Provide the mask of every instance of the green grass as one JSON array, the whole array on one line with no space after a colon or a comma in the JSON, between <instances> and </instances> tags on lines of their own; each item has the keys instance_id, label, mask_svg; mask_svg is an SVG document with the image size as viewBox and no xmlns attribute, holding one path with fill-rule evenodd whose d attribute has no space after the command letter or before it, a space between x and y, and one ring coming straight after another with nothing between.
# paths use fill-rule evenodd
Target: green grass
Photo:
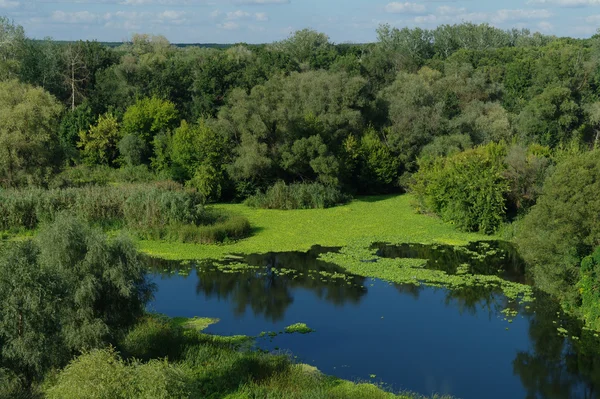
<instances>
[{"instance_id":1,"label":"green grass","mask_svg":"<svg viewBox=\"0 0 600 399\"><path fill-rule=\"evenodd\" d=\"M209 258L220 259L229 254L242 254L293 251L306 251L316 244L324 246L346 246L356 239L375 238L380 241L421 243L425 244L438 243L453 245L462 245L472 241L497 238L474 233L464 233L434 217L415 213L413 206L414 197L409 195L391 196L363 197L345 205L327 209L293 210L274 210L254 209L241 204L222 204L214 205L215 209L238 214L247 217L254 231L253 236L228 245L199 245L160 241L140 241L140 249L147 254L167 259L198 259Z\"/></svg>"},{"instance_id":2,"label":"green grass","mask_svg":"<svg viewBox=\"0 0 600 399\"><path fill-rule=\"evenodd\" d=\"M285 333L291 334L294 333L307 334L315 331L307 326L305 323L296 323L289 326L288 326L284 329Z\"/></svg>"},{"instance_id":3,"label":"green grass","mask_svg":"<svg viewBox=\"0 0 600 399\"><path fill-rule=\"evenodd\" d=\"M198 331L202 331L211 325L219 322L220 320L217 318L204 318L198 317L188 318L180 317L176 317L172 319L172 323L177 326L181 326L183 328L189 329L193 329Z\"/></svg>"},{"instance_id":4,"label":"green grass","mask_svg":"<svg viewBox=\"0 0 600 399\"><path fill-rule=\"evenodd\" d=\"M41 387L48 399L77 398L81 399L178 398L211 398L248 399L253 398L296 399L416 399L421 397L411 393L396 394L387 392L374 383L355 383L324 375L316 368L308 365L294 363L289 356L245 349L234 341L202 333L194 329L181 329L181 323L187 322L183 318L172 320L159 315L148 315L125 339L129 346L138 348L143 357L127 356L112 348L87 352L77 358L61 371L50 375Z\"/></svg>"}]
</instances>

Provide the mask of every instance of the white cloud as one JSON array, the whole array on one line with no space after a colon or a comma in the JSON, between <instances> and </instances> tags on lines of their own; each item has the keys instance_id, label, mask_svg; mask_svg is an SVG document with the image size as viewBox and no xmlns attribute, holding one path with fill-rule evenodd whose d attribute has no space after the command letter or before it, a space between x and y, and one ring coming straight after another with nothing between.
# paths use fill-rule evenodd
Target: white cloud
<instances>
[{"instance_id":1,"label":"white cloud","mask_svg":"<svg viewBox=\"0 0 600 399\"><path fill-rule=\"evenodd\" d=\"M414 3L407 2L403 3L399 2L390 2L385 7L385 11L388 13L393 13L414 14L425 13L427 9L425 5Z\"/></svg>"},{"instance_id":2,"label":"white cloud","mask_svg":"<svg viewBox=\"0 0 600 399\"><path fill-rule=\"evenodd\" d=\"M494 24L511 23L514 25L519 22L542 19L547 19L553 15L550 11L543 9L526 10L524 9L512 9L514 10L505 9L489 12L469 12L464 8L457 8L446 6L440 6L433 14L418 16L414 17L413 21L418 24L438 25L441 24L450 24L466 22L481 23L490 23Z\"/></svg>"},{"instance_id":3,"label":"white cloud","mask_svg":"<svg viewBox=\"0 0 600 399\"><path fill-rule=\"evenodd\" d=\"M264 12L258 12L253 14L246 11L240 10L228 12L225 15L225 19L228 21L235 21L253 19L257 21L264 22L269 20L268 15ZM219 13L214 16L218 18L221 14Z\"/></svg>"},{"instance_id":4,"label":"white cloud","mask_svg":"<svg viewBox=\"0 0 600 399\"><path fill-rule=\"evenodd\" d=\"M182 11L167 10L160 13L156 16L160 19L175 20L176 20L180 19L185 16L186 12Z\"/></svg>"},{"instance_id":5,"label":"white cloud","mask_svg":"<svg viewBox=\"0 0 600 399\"><path fill-rule=\"evenodd\" d=\"M8 9L17 8L20 4L18 1L2 0L0 0L0 9Z\"/></svg>"},{"instance_id":6,"label":"white cloud","mask_svg":"<svg viewBox=\"0 0 600 399\"><path fill-rule=\"evenodd\" d=\"M591 15L587 17L586 16L585 20L587 23L592 24L599 24L600 22L600 15Z\"/></svg>"},{"instance_id":7,"label":"white cloud","mask_svg":"<svg viewBox=\"0 0 600 399\"><path fill-rule=\"evenodd\" d=\"M268 21L269 19L266 13L262 12L258 12L260 13L255 13L255 18L257 21L264 22Z\"/></svg>"},{"instance_id":8,"label":"white cloud","mask_svg":"<svg viewBox=\"0 0 600 399\"><path fill-rule=\"evenodd\" d=\"M440 15L452 15L465 14L467 11L467 9L463 7L459 8L450 6L439 6L437 10L437 14Z\"/></svg>"},{"instance_id":9,"label":"white cloud","mask_svg":"<svg viewBox=\"0 0 600 399\"><path fill-rule=\"evenodd\" d=\"M497 23L512 21L519 21L537 19L545 19L551 17L552 13L549 11L544 9L540 10L531 10L519 9L509 10L505 9L503 10L499 10L491 13L490 21Z\"/></svg>"},{"instance_id":10,"label":"white cloud","mask_svg":"<svg viewBox=\"0 0 600 399\"><path fill-rule=\"evenodd\" d=\"M220 17L223 13L219 10L218 9L214 10L209 14L211 18L216 18Z\"/></svg>"},{"instance_id":11,"label":"white cloud","mask_svg":"<svg viewBox=\"0 0 600 399\"><path fill-rule=\"evenodd\" d=\"M218 24L218 27L222 29L229 30L236 30L240 28L239 24L235 22L231 21L227 21L221 24Z\"/></svg>"},{"instance_id":12,"label":"white cloud","mask_svg":"<svg viewBox=\"0 0 600 399\"><path fill-rule=\"evenodd\" d=\"M600 0L530 0L526 3L530 4L551 5L555 5L563 7L577 7L596 6L600 6Z\"/></svg>"},{"instance_id":13,"label":"white cloud","mask_svg":"<svg viewBox=\"0 0 600 399\"><path fill-rule=\"evenodd\" d=\"M247 18L251 16L252 15L248 12L241 10L237 10L235 11L227 12L226 17L227 20L237 20Z\"/></svg>"},{"instance_id":14,"label":"white cloud","mask_svg":"<svg viewBox=\"0 0 600 399\"><path fill-rule=\"evenodd\" d=\"M98 23L102 17L98 14L92 13L88 11L69 12L59 11L55 11L51 14L50 19L52 22L72 24L89 24Z\"/></svg>"}]
</instances>

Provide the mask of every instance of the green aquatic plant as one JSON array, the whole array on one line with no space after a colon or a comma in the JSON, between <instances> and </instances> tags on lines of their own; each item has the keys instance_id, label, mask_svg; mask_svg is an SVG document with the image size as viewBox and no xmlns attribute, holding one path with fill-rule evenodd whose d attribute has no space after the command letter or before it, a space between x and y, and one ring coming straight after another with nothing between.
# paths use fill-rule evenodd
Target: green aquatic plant
<instances>
[{"instance_id":1,"label":"green aquatic plant","mask_svg":"<svg viewBox=\"0 0 600 399\"><path fill-rule=\"evenodd\" d=\"M305 323L295 323L285 328L285 333L289 334L296 333L305 334L310 333L315 331L307 326Z\"/></svg>"}]
</instances>

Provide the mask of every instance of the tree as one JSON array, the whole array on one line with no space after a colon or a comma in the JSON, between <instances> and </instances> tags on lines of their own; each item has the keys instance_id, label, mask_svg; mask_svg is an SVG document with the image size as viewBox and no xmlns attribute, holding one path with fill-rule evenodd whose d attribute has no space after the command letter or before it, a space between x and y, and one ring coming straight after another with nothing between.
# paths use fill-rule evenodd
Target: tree
<instances>
[{"instance_id":1,"label":"tree","mask_svg":"<svg viewBox=\"0 0 600 399\"><path fill-rule=\"evenodd\" d=\"M583 257L591 253L593 249L600 245L600 200L597 194L600 189L600 155L597 150L584 153L572 155L558 163L554 172L544 183L542 193L537 202L523 220L517 236L518 247L525 260L531 264L536 285L559 298L568 309L577 310L578 295L575 285L579 277L579 265Z\"/></svg>"},{"instance_id":2,"label":"tree","mask_svg":"<svg viewBox=\"0 0 600 399\"><path fill-rule=\"evenodd\" d=\"M558 86L549 86L542 93L534 98L529 103L518 116L516 122L516 127L523 141L535 142L552 147L556 147L560 144L567 144L572 140L578 138L578 134L577 129L580 116L580 109L577 103L573 100L571 91L567 88Z\"/></svg>"},{"instance_id":3,"label":"tree","mask_svg":"<svg viewBox=\"0 0 600 399\"><path fill-rule=\"evenodd\" d=\"M22 27L15 24L6 17L0 16L0 80L12 79L16 78L19 71L26 38Z\"/></svg>"},{"instance_id":4,"label":"tree","mask_svg":"<svg viewBox=\"0 0 600 399\"><path fill-rule=\"evenodd\" d=\"M96 125L90 126L88 130L80 131L80 140L78 145L82 150L82 155L87 163L93 165L97 164L112 165L117 158L118 154L117 146L121 137L119 130L119 125L117 119L111 114L106 114L100 116Z\"/></svg>"},{"instance_id":5,"label":"tree","mask_svg":"<svg viewBox=\"0 0 600 399\"><path fill-rule=\"evenodd\" d=\"M4 186L13 186L25 184L36 184L44 182L46 178L60 162L59 141L56 133L58 117L61 112L62 108L55 98L42 89L11 80L0 83L0 149L0 184Z\"/></svg>"},{"instance_id":6,"label":"tree","mask_svg":"<svg viewBox=\"0 0 600 399\"><path fill-rule=\"evenodd\" d=\"M505 218L505 197L509 189L507 180L503 177L504 166L503 161L506 154L505 145L491 143L490 144L476 148L444 158L437 158L421 161L419 170L414 176L415 182L412 187L424 207L438 214L446 221L450 222L467 231L479 231L483 233L491 234L498 229Z\"/></svg>"},{"instance_id":7,"label":"tree","mask_svg":"<svg viewBox=\"0 0 600 399\"><path fill-rule=\"evenodd\" d=\"M24 377L29 383L42 377L49 369L64 366L73 354L117 342L145 311L145 306L151 295L152 287L146 280L144 266L132 243L123 236L109 241L101 231L89 227L72 217L62 214L53 223L44 227L36 239L14 244L0 258L0 299L4 305L0 309L0 365Z\"/></svg>"},{"instance_id":8,"label":"tree","mask_svg":"<svg viewBox=\"0 0 600 399\"><path fill-rule=\"evenodd\" d=\"M189 125L186 121L182 121L180 127L174 130L172 141L172 154L173 162L185 171L185 178L190 186L196 188L205 199L219 200L225 177L225 166L228 160L227 143L224 137L219 135L202 120L196 125Z\"/></svg>"},{"instance_id":9,"label":"tree","mask_svg":"<svg viewBox=\"0 0 600 399\"><path fill-rule=\"evenodd\" d=\"M136 135L144 142L146 148L150 148L154 137L159 133L173 128L177 120L178 114L174 104L169 101L162 100L156 97L140 99L133 105L128 108L123 117L122 130L122 135ZM146 153L143 158L143 162L146 163L150 160L150 154Z\"/></svg>"},{"instance_id":10,"label":"tree","mask_svg":"<svg viewBox=\"0 0 600 399\"><path fill-rule=\"evenodd\" d=\"M366 105L365 82L362 78L349 76L345 73L331 73L324 71L312 71L304 73L292 73L289 77L276 76L264 84L254 87L249 94L239 89L232 92L225 107L221 110L216 128L234 144L234 158L228 171L235 181L251 181L261 189L272 183L280 176L284 176L290 180L317 179L336 185L339 178L336 165L343 141L350 133L359 133L363 125L361 110Z\"/></svg>"},{"instance_id":11,"label":"tree","mask_svg":"<svg viewBox=\"0 0 600 399\"><path fill-rule=\"evenodd\" d=\"M291 57L300 67L303 70L314 69L327 69L334 60L337 55L335 48L329 41L329 37L325 34L309 29L305 29L294 32L288 39L273 44L273 47L281 51L288 53Z\"/></svg>"}]
</instances>

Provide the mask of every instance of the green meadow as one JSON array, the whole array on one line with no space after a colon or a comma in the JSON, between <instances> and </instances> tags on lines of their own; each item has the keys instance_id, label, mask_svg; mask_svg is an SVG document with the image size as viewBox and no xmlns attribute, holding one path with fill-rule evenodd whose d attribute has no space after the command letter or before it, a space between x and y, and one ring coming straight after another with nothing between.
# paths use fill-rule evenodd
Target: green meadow
<instances>
[{"instance_id":1,"label":"green meadow","mask_svg":"<svg viewBox=\"0 0 600 399\"><path fill-rule=\"evenodd\" d=\"M243 254L294 251L306 251L314 245L330 247L341 247L346 246L357 240L369 239L373 241L408 242L428 244L439 243L454 245L463 245L471 241L488 240L495 238L481 234L460 232L453 226L443 222L436 217L417 213L413 205L415 198L409 194L398 196L375 196L359 198L346 205L325 209L291 210L254 209L242 204L222 204L212 205L215 209L242 215L249 220L253 229L253 236L230 244L218 245L198 245L175 242L144 240L139 242L139 249L152 256L177 260L210 258L219 259L229 254Z\"/></svg>"}]
</instances>

